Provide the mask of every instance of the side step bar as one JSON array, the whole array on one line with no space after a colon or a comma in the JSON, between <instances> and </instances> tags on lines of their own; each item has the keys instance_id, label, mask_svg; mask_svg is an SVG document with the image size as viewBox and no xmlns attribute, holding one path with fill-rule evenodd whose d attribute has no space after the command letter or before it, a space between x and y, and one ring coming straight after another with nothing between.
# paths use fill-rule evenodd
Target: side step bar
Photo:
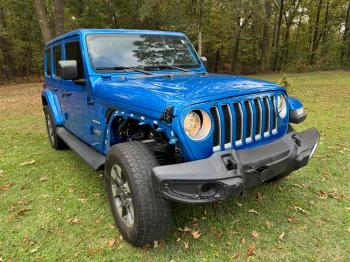
<instances>
[{"instance_id":1,"label":"side step bar","mask_svg":"<svg viewBox=\"0 0 350 262\"><path fill-rule=\"evenodd\" d=\"M84 160L95 170L101 169L105 162L105 156L96 151L77 138L77 137L72 134L66 129L63 127L56 127L56 131L58 136L74 151Z\"/></svg>"}]
</instances>

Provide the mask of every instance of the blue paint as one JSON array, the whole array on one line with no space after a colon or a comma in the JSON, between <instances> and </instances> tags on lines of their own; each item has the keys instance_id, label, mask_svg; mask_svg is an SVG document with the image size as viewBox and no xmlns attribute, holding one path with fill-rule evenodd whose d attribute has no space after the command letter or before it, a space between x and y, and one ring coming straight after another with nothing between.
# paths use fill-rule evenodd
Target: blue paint
<instances>
[{"instance_id":1,"label":"blue paint","mask_svg":"<svg viewBox=\"0 0 350 262\"><path fill-rule=\"evenodd\" d=\"M203 63L197 68L190 68L188 73L176 69L156 71L152 76L137 72L125 72L121 71L104 73L94 71L90 62L86 40L86 36L92 34L160 34L186 37L183 33L141 30L103 29L90 29L88 30L77 30L55 38L46 44L45 50L50 49L57 45L62 45L61 59L65 59L65 44L73 40L79 42L83 59L84 74L86 85L76 85L73 81L63 80L58 77L45 75L45 82L47 87L42 94L46 99L52 111L57 125L62 125L86 143L103 154L107 154L110 147L111 139L118 139L111 137L111 124L116 117L131 118L139 121L141 125L146 124L165 133L169 139L169 143L178 144L182 150L185 160L189 161L209 157L213 152L213 130L211 130L207 138L200 141L193 141L185 133L183 127L184 118L190 110L201 109L209 112L210 107L230 104L232 113L232 102L238 102L243 103L244 99L256 98L261 99L268 94L277 98L278 94L286 95L285 89L276 84L247 77L216 74L208 74ZM240 146L232 145L225 148L234 148L238 150L266 144L280 138L286 133L288 125L288 115L283 119L278 119L278 132L258 141L254 137L250 143L244 141ZM166 123L159 119L167 106L172 106L174 117L172 123ZM301 107L300 101L294 98L288 98L287 106L292 109ZM113 112L106 122L106 113L113 108ZM68 97L63 96L63 91L68 91L73 94ZM257 110L252 103L252 112L255 117ZM221 136L225 137L225 131L221 129ZM93 104L87 104L89 99L93 99ZM244 121L243 133L247 128ZM235 128L233 128L233 136L235 136ZM199 56L194 51L193 56ZM53 65L53 52L51 60ZM68 117L64 120L65 113ZM222 144L221 150L225 149Z\"/></svg>"}]
</instances>

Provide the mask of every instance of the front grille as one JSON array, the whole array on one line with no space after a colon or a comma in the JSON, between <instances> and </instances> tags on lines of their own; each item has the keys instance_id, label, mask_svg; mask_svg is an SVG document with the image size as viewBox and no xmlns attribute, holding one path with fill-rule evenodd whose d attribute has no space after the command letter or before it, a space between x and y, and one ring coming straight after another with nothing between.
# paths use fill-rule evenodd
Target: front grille
<instances>
[{"instance_id":1,"label":"front grille","mask_svg":"<svg viewBox=\"0 0 350 262\"><path fill-rule=\"evenodd\" d=\"M226 103L219 106L211 106L210 111L214 121L213 144L213 150L216 151L225 148L236 147L256 141L260 141L268 137L277 133L278 123L276 99L274 95L266 95L268 96L255 97L243 100L238 102Z\"/></svg>"}]
</instances>

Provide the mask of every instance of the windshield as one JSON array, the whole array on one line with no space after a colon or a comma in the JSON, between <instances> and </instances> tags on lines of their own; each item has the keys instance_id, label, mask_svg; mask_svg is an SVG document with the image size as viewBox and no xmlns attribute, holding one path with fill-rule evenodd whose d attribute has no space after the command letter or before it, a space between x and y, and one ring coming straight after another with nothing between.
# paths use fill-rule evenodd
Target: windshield
<instances>
[{"instance_id":1,"label":"windshield","mask_svg":"<svg viewBox=\"0 0 350 262\"><path fill-rule=\"evenodd\" d=\"M196 68L200 66L199 60L190 43L185 37L179 36L155 35L148 35L144 34L138 35L128 34L130 35L114 34L96 34L87 36L87 42L91 63L95 70L121 70L124 68L145 68L149 67L150 69L158 67L158 69L165 68L165 66L174 66L184 68Z\"/></svg>"}]
</instances>

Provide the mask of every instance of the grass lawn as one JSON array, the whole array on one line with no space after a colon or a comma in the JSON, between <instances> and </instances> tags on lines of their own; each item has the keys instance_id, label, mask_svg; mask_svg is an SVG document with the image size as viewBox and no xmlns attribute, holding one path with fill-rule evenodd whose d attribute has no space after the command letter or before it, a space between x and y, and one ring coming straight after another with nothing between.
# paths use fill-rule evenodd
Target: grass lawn
<instances>
[{"instance_id":1,"label":"grass lawn","mask_svg":"<svg viewBox=\"0 0 350 262\"><path fill-rule=\"evenodd\" d=\"M25 84L0 87L0 260L23 261L52 260L105 261L217 261L244 260L255 261L350 261L350 71L334 71L302 74L287 74L293 83L288 95L300 97L308 114L306 121L295 129L302 130L314 126L320 130L322 139L315 156L308 166L279 182L248 191L244 197L214 204L198 205L173 205L173 227L165 239L142 249L135 248L123 241L115 228L107 200L101 173L94 172L77 156L70 150L56 151L51 148L47 138L40 98L41 84ZM200 232L200 238L194 238L191 233L178 230L186 227ZM257 76L263 79L278 81L282 74Z\"/></svg>"}]
</instances>

